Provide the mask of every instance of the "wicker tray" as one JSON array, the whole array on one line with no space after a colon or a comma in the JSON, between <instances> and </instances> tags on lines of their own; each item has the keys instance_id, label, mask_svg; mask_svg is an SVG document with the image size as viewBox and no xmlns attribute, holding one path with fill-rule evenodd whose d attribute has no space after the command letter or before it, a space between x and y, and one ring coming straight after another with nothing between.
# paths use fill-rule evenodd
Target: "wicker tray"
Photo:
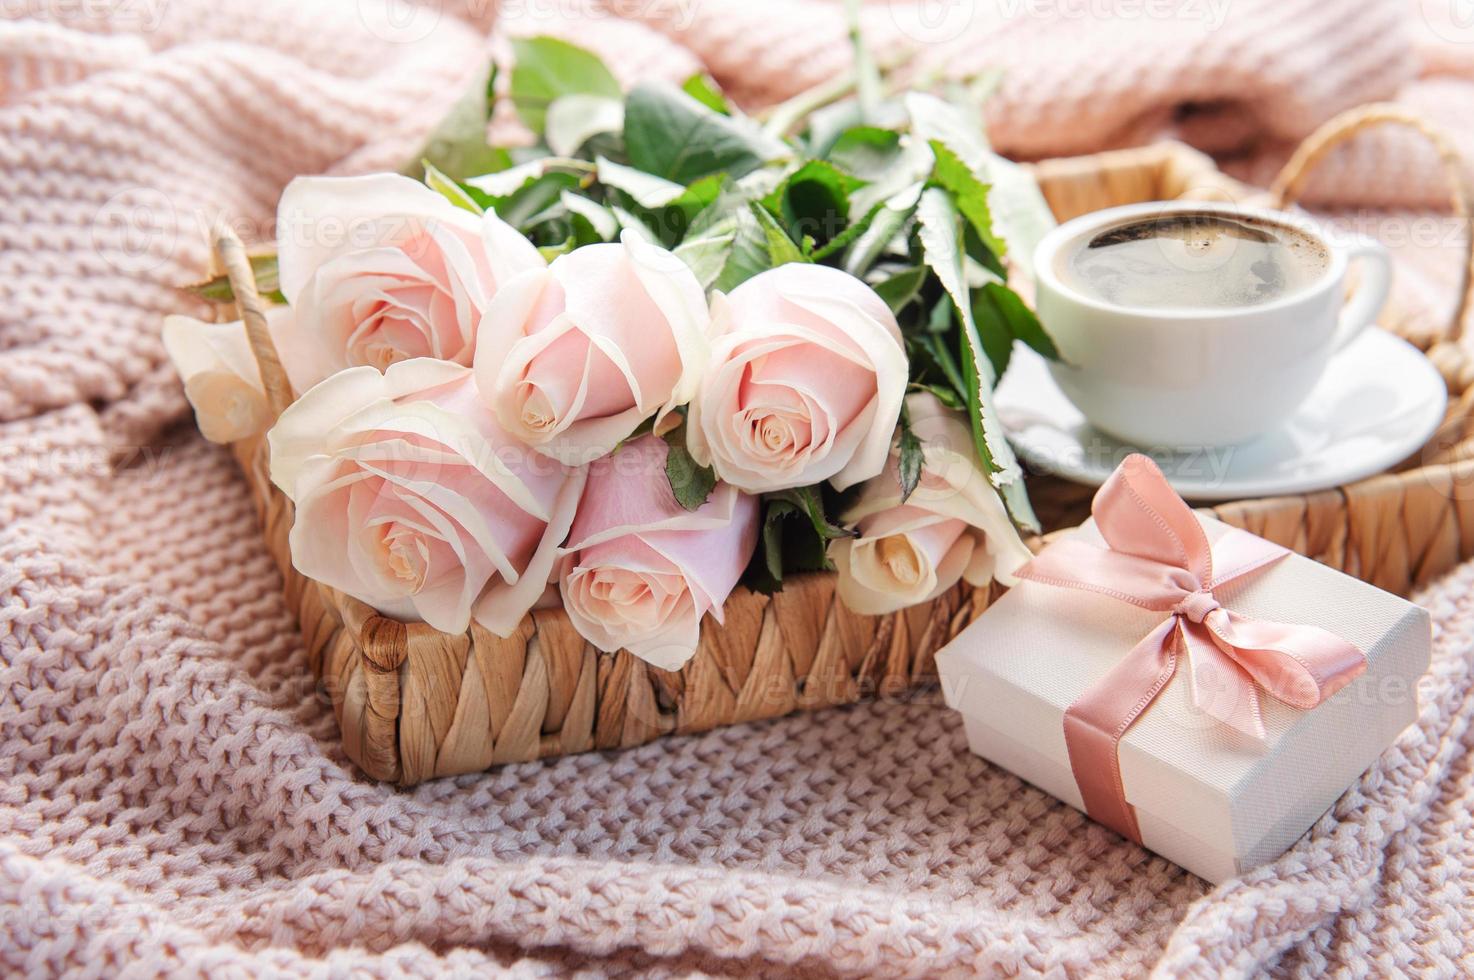
<instances>
[{"instance_id":1,"label":"wicker tray","mask_svg":"<svg viewBox=\"0 0 1474 980\"><path fill-rule=\"evenodd\" d=\"M282 572L288 603L297 615L313 668L331 699L340 725L345 753L374 778L403 784L567 753L634 746L668 734L693 732L896 692L934 674L934 652L985 610L997 591L959 585L930 604L875 618L852 613L836 600L832 574L803 575L771 599L740 589L727 601L725 627L705 626L697 654L677 673L655 669L625 652L604 655L583 641L561 610L534 611L511 638L501 639L476 626L460 636L386 618L355 599L304 578L292 567L287 542L293 506L268 480L263 438L242 441L232 446L257 503L269 546ZM1212 509L1217 516L1394 592L1404 593L1474 553L1474 440L1470 432L1471 369L1451 333L1445 338L1409 335L1433 359L1450 386L1450 410L1444 427L1413 463L1357 484L1314 494L1225 504ZM1185 197L1264 201L1265 196L1220 174L1209 158L1177 143L1045 162L1035 168L1047 200L1060 219L1122 203ZM276 410L292 399L270 345L244 249L229 229L220 228L214 241L220 265L230 276ZM1293 198L1304 175L1335 142L1366 126L1390 121L1425 128L1390 108L1373 106L1334 120L1305 143L1267 198L1280 207ZM1038 477L1030 485L1046 527L1071 526L1086 511L1092 490ZM1466 217L1460 167L1437 134L1429 133L1456 177L1455 207ZM1400 330L1394 310L1382 325Z\"/></svg>"}]
</instances>

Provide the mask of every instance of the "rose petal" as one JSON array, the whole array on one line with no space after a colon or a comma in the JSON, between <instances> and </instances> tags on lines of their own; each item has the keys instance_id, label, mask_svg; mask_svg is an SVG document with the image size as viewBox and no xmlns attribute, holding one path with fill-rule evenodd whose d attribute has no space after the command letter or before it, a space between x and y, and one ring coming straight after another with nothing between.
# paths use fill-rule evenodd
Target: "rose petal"
<instances>
[{"instance_id":1,"label":"rose petal","mask_svg":"<svg viewBox=\"0 0 1474 980\"><path fill-rule=\"evenodd\" d=\"M482 232L480 220L414 179L396 174L377 174L355 177L297 177L284 190L278 206L278 261L281 291L293 305L321 265L344 253L399 244L439 222L479 239Z\"/></svg>"}]
</instances>

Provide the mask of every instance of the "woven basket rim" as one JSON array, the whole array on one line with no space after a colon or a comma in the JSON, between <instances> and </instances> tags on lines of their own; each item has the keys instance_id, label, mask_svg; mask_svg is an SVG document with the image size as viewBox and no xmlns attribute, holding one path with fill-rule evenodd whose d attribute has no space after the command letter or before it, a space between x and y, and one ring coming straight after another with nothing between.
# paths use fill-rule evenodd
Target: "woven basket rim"
<instances>
[{"instance_id":1,"label":"woven basket rim","mask_svg":"<svg viewBox=\"0 0 1474 980\"><path fill-rule=\"evenodd\" d=\"M834 600L832 571L794 576L774 598L761 597L740 587L727 602L728 626L718 630L705 623L698 655L678 672L660 671L627 654L596 654L576 634L562 608L533 611L512 639L494 638L478 625L457 636L396 619L294 572L286 542L292 506L270 483L260 435L232 447L250 484L316 673L331 695L348 755L374 778L409 784L434 776L476 771L503 763L600 748L630 747L663 735L770 717L905 687L934 674L934 651L984 611L1002 590L957 586L930 603L880 617L859 617ZM1211 508L1213 515L1399 593L1474 553L1474 491L1466 504L1461 489L1474 487L1474 435L1470 361L1448 336L1418 338L1450 389L1450 419L1416 465L1315 493L1227 502ZM1242 200L1253 190L1221 173L1208 157L1180 143L1165 141L1145 147L1043 161L1031 165L1040 178L1063 186L1080 177L1087 200L1101 174L1118 173L1160 182L1165 174L1199 192ZM274 356L246 250L228 227L219 226L213 236L218 262L235 287L238 312L268 376ZM278 384L267 388L274 405L291 403L291 390L277 361ZM1287 202L1300 185L1288 179L1283 190ZM1071 487L1085 501L1093 488Z\"/></svg>"}]
</instances>

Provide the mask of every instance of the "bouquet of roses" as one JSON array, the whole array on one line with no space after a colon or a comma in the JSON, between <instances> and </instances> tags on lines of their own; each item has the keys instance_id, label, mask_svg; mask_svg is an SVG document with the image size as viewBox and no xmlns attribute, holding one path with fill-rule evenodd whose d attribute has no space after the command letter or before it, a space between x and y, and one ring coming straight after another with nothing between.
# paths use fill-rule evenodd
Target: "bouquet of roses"
<instances>
[{"instance_id":1,"label":"bouquet of roses","mask_svg":"<svg viewBox=\"0 0 1474 980\"><path fill-rule=\"evenodd\" d=\"M858 613L884 613L932 599L958 582L1008 581L1028 555L1015 527L1033 528L1021 473L991 408L991 392L1016 339L1055 357L1048 335L1005 280L1052 221L1029 175L987 148L969 92L890 98L863 51L856 74L753 119L738 112L704 76L677 87L644 83L625 94L594 55L553 38L518 41L509 97L538 144L510 150L485 143L495 73L455 110L409 174L297 178L280 199L276 253L256 259L257 282L273 301L269 331L298 399L273 420L243 326L169 318L164 337L206 437L228 442L268 432L271 480L296 504L290 551L299 571L394 616L461 633L473 621L504 637L538 604L560 602L579 633L604 652L625 648L660 668L678 669L695 651L704 614L717 618L736 585L772 592L794 571L834 569L840 598ZM206 296L229 298L227 283L200 286Z\"/></svg>"}]
</instances>

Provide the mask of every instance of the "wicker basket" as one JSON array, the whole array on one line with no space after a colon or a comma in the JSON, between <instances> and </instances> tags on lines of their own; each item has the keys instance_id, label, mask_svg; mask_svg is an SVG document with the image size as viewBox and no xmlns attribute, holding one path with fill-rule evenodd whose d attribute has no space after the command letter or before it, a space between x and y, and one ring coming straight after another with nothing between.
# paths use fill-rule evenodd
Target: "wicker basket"
<instances>
[{"instance_id":1,"label":"wicker basket","mask_svg":"<svg viewBox=\"0 0 1474 980\"><path fill-rule=\"evenodd\" d=\"M475 772L502 763L641 744L663 735L692 732L900 691L934 674L933 653L988 607L996 591L960 585L927 605L880 617L855 615L836 600L832 574L802 575L771 599L740 589L727 602L725 627L705 628L695 657L677 673L652 668L628 653L601 654L579 636L561 610L534 611L514 636L503 640L476 626L460 636L386 618L355 599L304 578L292 568L287 542L293 505L270 484L262 438L232 447L259 506L267 541L279 566L313 666L337 713L346 754L372 777L408 785L436 776ZM1469 429L1471 369L1450 337L1409 336L1431 356L1448 382L1451 396L1448 421L1414 465L1343 488L1313 494L1226 504L1213 509L1218 517L1395 592L1404 593L1474 553L1474 475L1474 440ZM1060 219L1116 204L1183 197L1252 200L1263 195L1222 175L1207 157L1176 143L1041 163L1035 168L1046 197ZM292 396L269 340L244 248L228 228L214 236L218 262L230 277L275 410L285 408ZM1290 201L1306 172L1332 144L1365 126L1388 121L1424 127L1387 107L1369 107L1333 121L1307 141L1269 195L1278 206ZM1073 525L1087 508L1091 490L1040 477L1030 486L1048 527ZM1455 207L1466 217L1461 171L1442 139L1428 133L1443 152L1456 186ZM1394 331L1400 327L1394 312L1382 319Z\"/></svg>"}]
</instances>

